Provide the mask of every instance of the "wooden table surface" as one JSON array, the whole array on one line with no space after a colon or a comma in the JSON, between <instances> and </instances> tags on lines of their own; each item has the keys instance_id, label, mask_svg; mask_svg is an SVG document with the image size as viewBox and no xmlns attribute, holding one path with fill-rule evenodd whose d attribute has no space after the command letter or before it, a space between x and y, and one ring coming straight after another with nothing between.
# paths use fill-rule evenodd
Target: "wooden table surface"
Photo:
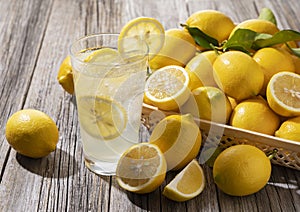
<instances>
[{"instance_id":1,"label":"wooden table surface","mask_svg":"<svg viewBox=\"0 0 300 212\"><path fill-rule=\"evenodd\" d=\"M129 193L121 189L117 184L114 177L100 177L89 171L84 165L79 132L77 112L73 97L62 90L56 79L57 72L60 64L68 52L68 48L75 39L87 34L103 32L118 32L127 21L139 16L148 16L156 18L163 24L166 29L179 27L179 23L183 23L189 15L198 10L207 9L217 9L230 16L236 23L251 18L256 18L262 7L269 7L274 11L280 28L289 28L300 31L300 5L299 0L231 0L226 1L216 0L105 0L0 0L0 74L0 130L0 212L63 211L194 211L282 211L288 212L300 211L300 171L276 165L273 165L272 175L266 187L257 193L246 197L231 197L218 190L212 179L212 169L203 164L207 182L206 187L202 194L190 201L182 203L173 202L161 195L163 186L173 178L176 173L169 173L162 187L147 195L140 195ZM8 118L15 112L24 108L34 108L45 112L53 118L59 128L60 135L57 149L48 156L43 158L34 160L17 154L8 144L5 137L5 124Z\"/></svg>"}]
</instances>

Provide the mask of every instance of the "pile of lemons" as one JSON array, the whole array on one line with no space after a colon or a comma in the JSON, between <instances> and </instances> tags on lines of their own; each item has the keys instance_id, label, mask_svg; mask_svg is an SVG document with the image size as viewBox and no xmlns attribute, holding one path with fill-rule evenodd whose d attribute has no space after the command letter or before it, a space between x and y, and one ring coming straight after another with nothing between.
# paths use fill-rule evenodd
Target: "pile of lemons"
<instances>
[{"instance_id":1,"label":"pile of lemons","mask_svg":"<svg viewBox=\"0 0 300 212\"><path fill-rule=\"evenodd\" d=\"M197 44L197 37L192 37L187 29L170 29L165 32L165 42L158 54L149 61L153 72L147 82L145 92L145 102L155 106L159 109L177 111L183 114L190 113L195 117L220 123L227 124L240 128L296 141L300 141L299 131L300 101L300 74L299 57L295 55L289 50L290 46L297 47L297 42L291 42L278 45L261 48L248 54L237 50L223 51L217 48L207 50ZM235 25L229 17L219 11L205 10L193 14L185 21L188 27L196 27L206 34L214 38L220 43L226 42L238 29L248 29L256 32L272 35L280 31L275 23L262 19L250 19Z\"/></svg>"},{"instance_id":2,"label":"pile of lemons","mask_svg":"<svg viewBox=\"0 0 300 212\"><path fill-rule=\"evenodd\" d=\"M120 186L130 191L141 193L146 193L154 190L162 184L165 172L172 170L180 170L177 176L164 187L163 195L175 201L184 201L195 197L204 189L205 179L202 169L196 159L201 145L201 132L197 130L192 117L230 125L240 128L296 141L300 141L300 68L299 63L300 59L289 51L289 47L285 44L262 48L249 54L237 50L223 51L217 48L209 50L197 43L197 37L193 37L186 28L167 29L163 34L161 27L156 31L155 26L161 26L157 19L151 19L153 23L152 31L147 30L147 36L160 39L163 44L157 54L151 57L149 63L152 73L147 80L144 97L144 102L164 111L174 111L183 115L169 115L155 126L149 143L138 144L123 155L118 166L117 177ZM236 196L243 196L255 193L265 186L269 179L271 172L270 158L258 148L248 145L236 145L225 150L218 156L213 165L213 175L215 183L225 193ZM196 27L206 34L214 38L221 44L233 36L235 31L241 28L272 35L280 31L274 23L259 18L248 20L236 25L229 17L218 11L207 10L194 13L186 21L187 27ZM135 149L149 145L153 148L158 146L157 155L166 160L150 170L157 170L147 177L143 175L143 168L148 169L149 164L143 160L143 155L134 156L142 162L128 167L124 163ZM125 175L132 170L137 170L133 167L139 167L138 175ZM131 21L141 25L145 19L138 18ZM151 189L149 189L150 179L154 180ZM135 35L146 36L138 30ZM294 47L298 44L294 42L288 43ZM133 26L125 25L122 31L128 27ZM147 22L148 28L151 23Z\"/></svg>"},{"instance_id":3,"label":"pile of lemons","mask_svg":"<svg viewBox=\"0 0 300 212\"><path fill-rule=\"evenodd\" d=\"M199 118L240 128L296 141L300 141L300 58L292 53L291 48L297 48L297 42L291 41L287 43L273 45L251 51L247 53L237 50L226 50L218 48L208 48L212 45L200 45L201 38L191 34L188 28L199 29L203 34L213 38L215 42L221 45L231 38L240 29L247 29L257 33L263 33L271 36L281 31L277 26L275 21L270 21L260 17L248 20L235 24L232 19L222 12L213 10L203 10L192 14L185 22L182 28L165 29L157 19L148 17L139 17L128 22L122 29L120 33L120 39L131 36L141 37L146 40L149 46L149 65L152 72L147 79L144 95L144 102L163 111L171 111L180 114L168 116L159 122L155 127L148 142L135 145L126 151L119 161L117 172L117 181L122 188L137 193L147 193L153 191L163 184L167 172L171 170L179 172L175 178L164 187L163 195L175 201L185 201L193 198L202 192L206 181L202 168L196 159L202 144L201 132L193 118ZM221 190L230 195L241 196L252 194L258 191L265 186L269 179L271 172L270 158L263 152L254 146L246 145L236 145L225 150L218 156L213 165L213 173L214 181ZM73 82L70 62L68 57L61 65L58 75L58 81L67 92L73 94Z\"/></svg>"}]
</instances>

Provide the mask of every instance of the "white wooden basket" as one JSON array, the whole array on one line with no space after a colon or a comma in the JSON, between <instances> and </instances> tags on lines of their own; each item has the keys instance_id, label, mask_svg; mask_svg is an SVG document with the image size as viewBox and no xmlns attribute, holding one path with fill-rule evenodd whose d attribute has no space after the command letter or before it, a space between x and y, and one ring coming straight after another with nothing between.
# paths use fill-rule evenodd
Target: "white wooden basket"
<instances>
[{"instance_id":1,"label":"white wooden basket","mask_svg":"<svg viewBox=\"0 0 300 212\"><path fill-rule=\"evenodd\" d=\"M238 128L227 125L212 122L200 119L195 118L195 121L199 126L202 133L203 141L203 146L206 148L217 146L221 147L222 149L233 145L240 144L250 144L255 146L267 153L275 150L279 151L275 155L271 161L272 163L291 168L298 170L300 170L300 142L283 139L268 135ZM157 123L164 117L172 114L176 114L176 112L168 111L160 111L155 107L145 104L143 106L143 118L146 125L150 132Z\"/></svg>"}]
</instances>

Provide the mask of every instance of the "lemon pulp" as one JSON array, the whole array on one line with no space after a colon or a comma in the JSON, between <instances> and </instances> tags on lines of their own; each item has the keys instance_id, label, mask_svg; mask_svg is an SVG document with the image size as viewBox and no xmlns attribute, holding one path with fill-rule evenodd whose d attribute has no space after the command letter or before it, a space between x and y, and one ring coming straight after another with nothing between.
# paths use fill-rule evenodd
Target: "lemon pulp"
<instances>
[{"instance_id":1,"label":"lemon pulp","mask_svg":"<svg viewBox=\"0 0 300 212\"><path fill-rule=\"evenodd\" d=\"M119 62L117 61L121 59L120 53L116 50L112 48L104 47L92 51L92 53L87 56L84 60L84 62L93 63L105 63L109 64L113 62Z\"/></svg>"},{"instance_id":2,"label":"lemon pulp","mask_svg":"<svg viewBox=\"0 0 300 212\"><path fill-rule=\"evenodd\" d=\"M166 66L154 72L148 79L146 83L145 95L148 100L154 105L161 109L166 110L172 110L178 108L186 102L189 97L190 93L188 88L189 80L188 74L183 67L172 65L170 66Z\"/></svg>"},{"instance_id":3,"label":"lemon pulp","mask_svg":"<svg viewBox=\"0 0 300 212\"><path fill-rule=\"evenodd\" d=\"M279 72L272 77L268 85L267 90L267 99L270 106L277 114L288 117L296 116L300 116L300 75L290 72Z\"/></svg>"},{"instance_id":4,"label":"lemon pulp","mask_svg":"<svg viewBox=\"0 0 300 212\"><path fill-rule=\"evenodd\" d=\"M126 126L127 120L127 115L126 111L121 104L113 100L108 97L98 96L83 96L78 99L78 103L80 112L80 121L82 126L91 136L104 139L105 140L111 140L117 137L122 133Z\"/></svg>"},{"instance_id":5,"label":"lemon pulp","mask_svg":"<svg viewBox=\"0 0 300 212\"><path fill-rule=\"evenodd\" d=\"M194 159L178 174L177 174L175 178L165 187L163 191L163 195L175 201L182 202L193 198L200 194L203 190L205 186L205 177L202 169L196 159Z\"/></svg>"},{"instance_id":6,"label":"lemon pulp","mask_svg":"<svg viewBox=\"0 0 300 212\"><path fill-rule=\"evenodd\" d=\"M148 143L140 143L131 147L123 153L118 163L116 172L117 180L118 184L123 188L129 191L139 193L148 193L154 190L160 186L164 180L166 175L167 169L166 161L163 154L160 149L156 145Z\"/></svg>"}]
</instances>

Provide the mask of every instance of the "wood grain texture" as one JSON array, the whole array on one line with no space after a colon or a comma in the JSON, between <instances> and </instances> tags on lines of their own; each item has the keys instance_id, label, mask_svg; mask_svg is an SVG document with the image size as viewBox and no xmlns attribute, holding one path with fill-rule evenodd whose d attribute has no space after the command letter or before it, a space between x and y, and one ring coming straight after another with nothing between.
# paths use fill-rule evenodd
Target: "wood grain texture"
<instances>
[{"instance_id":1,"label":"wood grain texture","mask_svg":"<svg viewBox=\"0 0 300 212\"><path fill-rule=\"evenodd\" d=\"M300 30L300 21L298 13L300 6L297 0L284 1L280 0L232 0L228 1L196 0L155 0L151 1L137 0L32 0L23 1L10 0L0 0L0 59L0 114L0 211L106 211L241 211L300 211L300 172L279 166L273 166L272 176L267 186L258 193L245 197L231 197L221 192L212 181L212 169L203 164L206 178L206 187L202 194L190 201L182 203L177 203L169 200L161 194L164 186L173 179L177 172L170 172L162 186L151 194L139 195L127 192L120 188L116 182L115 177L100 177L89 171L84 165L78 124L77 111L74 97L64 92L57 82L56 77L60 63L68 53L68 48L75 39L88 34L103 32L118 33L127 21L140 16L156 17L167 29L179 27L179 23L184 23L188 16L199 10L206 9L217 9L230 16L236 23L251 18L255 18L263 7L269 7L274 11L280 27ZM5 124L8 118L15 112L24 108L34 108L45 112L53 118L59 128L60 136L56 151L52 152L48 157L35 160L20 155L10 148L5 139ZM149 136L146 131L141 130L141 140L146 140Z\"/></svg>"}]
</instances>

